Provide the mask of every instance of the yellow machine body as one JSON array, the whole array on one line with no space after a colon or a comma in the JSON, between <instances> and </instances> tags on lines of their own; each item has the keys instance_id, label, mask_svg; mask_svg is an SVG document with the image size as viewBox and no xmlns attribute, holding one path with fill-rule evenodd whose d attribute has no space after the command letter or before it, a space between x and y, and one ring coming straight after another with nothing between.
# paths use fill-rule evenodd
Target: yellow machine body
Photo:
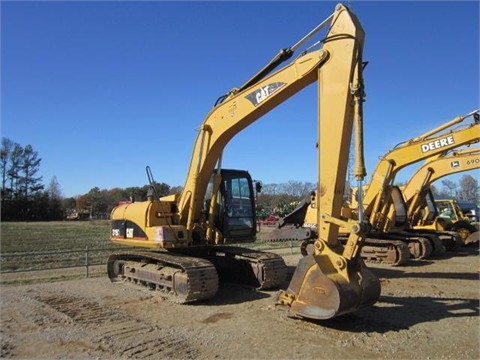
<instances>
[{"instance_id":1,"label":"yellow machine body","mask_svg":"<svg viewBox=\"0 0 480 360\"><path fill-rule=\"evenodd\" d=\"M380 295L380 284L377 277L363 264L359 251L368 229L360 223L345 223L341 217L343 190L345 186L351 138L355 127L358 165L358 179L363 178L362 105L364 101L362 63L364 32L357 18L343 4L338 4L333 14L291 48L282 50L272 61L241 87L230 91L207 115L199 130L194 146L186 180L181 194L159 199L151 196L147 201L118 206L112 213L111 241L117 244L157 249L186 250L182 255L191 254L196 247L208 256L203 258L202 267L208 267L204 260L210 259L223 242L225 229L217 227L219 215L217 196L228 197L229 191L220 192L223 180L220 172L222 153L229 141L237 134L271 110L312 83L318 82L318 142L319 146L318 175L319 212L316 221L319 231L314 252L300 261L288 289L280 292L277 303L288 308L294 315L308 318L323 319L347 313L375 303ZM165 256L133 252L117 255L109 261L109 273L112 279L125 278L154 287L168 287L172 284L164 285L165 276L156 274L163 271ZM328 30L318 50L307 50L278 71L270 72L282 59L290 57L295 49L327 25ZM231 256L227 247L220 247L222 260L246 259L250 252L235 253ZM347 226L350 234L347 245L343 247L338 238L339 228ZM212 289L196 299L205 299L215 294ZM195 298L188 290L184 298L188 301ZM256 268L264 264L263 260L251 265ZM183 287L188 287L189 281L182 281ZM205 194L211 185L210 198ZM268 272L266 267L256 273ZM235 205L241 208L241 202L235 201ZM186 259L176 256L175 261ZM144 266L147 261L153 265Z\"/></svg>"}]
</instances>

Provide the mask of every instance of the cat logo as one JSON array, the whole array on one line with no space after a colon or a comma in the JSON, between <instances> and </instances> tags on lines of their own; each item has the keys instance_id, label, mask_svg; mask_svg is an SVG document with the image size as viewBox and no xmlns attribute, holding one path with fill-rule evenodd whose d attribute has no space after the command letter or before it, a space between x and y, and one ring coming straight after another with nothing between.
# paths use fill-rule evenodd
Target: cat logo
<instances>
[{"instance_id":1,"label":"cat logo","mask_svg":"<svg viewBox=\"0 0 480 360\"><path fill-rule=\"evenodd\" d=\"M270 96L286 85L286 83L282 82L275 82L262 87L247 95L246 98L255 106L259 105L262 102Z\"/></svg>"}]
</instances>

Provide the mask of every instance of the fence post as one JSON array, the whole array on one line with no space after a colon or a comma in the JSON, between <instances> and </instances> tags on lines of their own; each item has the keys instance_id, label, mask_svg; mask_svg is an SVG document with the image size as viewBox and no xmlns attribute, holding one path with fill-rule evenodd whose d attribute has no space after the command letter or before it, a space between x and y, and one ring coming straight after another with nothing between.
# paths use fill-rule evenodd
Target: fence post
<instances>
[{"instance_id":1,"label":"fence post","mask_svg":"<svg viewBox=\"0 0 480 360\"><path fill-rule=\"evenodd\" d=\"M86 245L85 250L85 260L86 274L86 278L90 277L89 276L89 256L88 245Z\"/></svg>"}]
</instances>

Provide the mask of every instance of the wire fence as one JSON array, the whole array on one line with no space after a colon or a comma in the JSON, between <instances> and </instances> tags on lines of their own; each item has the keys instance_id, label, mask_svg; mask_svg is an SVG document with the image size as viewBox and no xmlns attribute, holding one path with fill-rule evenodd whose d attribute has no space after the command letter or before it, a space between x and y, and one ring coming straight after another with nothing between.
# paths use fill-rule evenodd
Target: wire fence
<instances>
[{"instance_id":1,"label":"wire fence","mask_svg":"<svg viewBox=\"0 0 480 360\"><path fill-rule=\"evenodd\" d=\"M85 268L85 276L89 277L89 268L93 266L103 265L107 263L108 256L114 252L124 249L120 247L96 248L90 248L87 246L83 249L34 252L4 253L0 254L0 273L4 274L36 271L65 269L70 268Z\"/></svg>"},{"instance_id":2,"label":"wire fence","mask_svg":"<svg viewBox=\"0 0 480 360\"><path fill-rule=\"evenodd\" d=\"M49 270L56 270L72 268L84 268L85 276L88 279L91 267L102 265L106 265L109 255L117 251L125 250L125 247L90 248L87 246L83 249L63 250L52 251L28 252L4 253L0 254L0 274L5 274L22 273ZM265 242L258 242L250 244L242 244L246 247L255 247L257 250L270 251L288 252L292 254L299 252L298 247L298 242L294 241L280 241L275 243Z\"/></svg>"}]
</instances>

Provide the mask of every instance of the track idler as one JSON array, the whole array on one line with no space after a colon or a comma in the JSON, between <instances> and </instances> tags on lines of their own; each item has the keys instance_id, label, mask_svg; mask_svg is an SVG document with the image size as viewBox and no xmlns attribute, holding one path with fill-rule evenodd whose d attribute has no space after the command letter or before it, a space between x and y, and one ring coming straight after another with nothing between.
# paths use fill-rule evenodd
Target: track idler
<instances>
[{"instance_id":1,"label":"track idler","mask_svg":"<svg viewBox=\"0 0 480 360\"><path fill-rule=\"evenodd\" d=\"M350 260L331 250L323 240L316 240L314 253L301 258L287 290L281 290L277 298L276 305L287 307L292 314L301 317L313 319L328 319L340 315L353 312L359 309L373 304L379 300L381 288L379 280L376 275L367 268L360 257Z\"/></svg>"}]
</instances>

